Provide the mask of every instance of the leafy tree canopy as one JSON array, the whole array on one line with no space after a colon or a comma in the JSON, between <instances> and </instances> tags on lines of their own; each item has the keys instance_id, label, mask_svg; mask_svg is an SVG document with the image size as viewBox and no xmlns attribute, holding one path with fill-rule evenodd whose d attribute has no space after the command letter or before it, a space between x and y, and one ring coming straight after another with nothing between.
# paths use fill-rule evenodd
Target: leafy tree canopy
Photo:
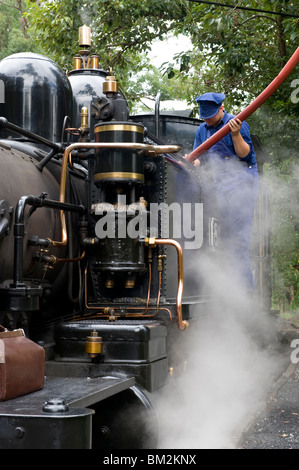
<instances>
[{"instance_id":1,"label":"leafy tree canopy","mask_svg":"<svg viewBox=\"0 0 299 470\"><path fill-rule=\"evenodd\" d=\"M193 104L195 96L207 90L223 90L227 95L227 103L237 109L249 102L263 90L278 73L296 48L299 37L299 18L205 4L187 0L121 0L105 0L90 2L83 0L51 0L43 2L29 2L26 17L30 34L43 50L62 66L70 68L72 54L76 53L78 41L78 28L84 23L92 27L93 48L99 54L104 67L111 66L126 86L131 74L136 81L136 73L150 65L144 58L153 40L158 38L162 40L169 34L184 34L189 36L193 45L192 50L179 52L163 70L170 79L184 79L184 96ZM241 5L254 9L299 15L295 0L266 0L262 2L248 0ZM290 80L275 94L276 107L281 101L285 103L286 92L290 96ZM290 112L297 114L297 109L290 104ZM238 6L240 2L231 2L233 6Z\"/></svg>"},{"instance_id":2,"label":"leafy tree canopy","mask_svg":"<svg viewBox=\"0 0 299 470\"><path fill-rule=\"evenodd\" d=\"M26 8L25 2L14 0L0 0L0 60L14 53L20 52L24 52L24 50L33 51L33 50L37 51L39 49L35 43L34 39L31 39L27 31L28 27L28 23L24 15Z\"/></svg>"},{"instance_id":3,"label":"leafy tree canopy","mask_svg":"<svg viewBox=\"0 0 299 470\"><path fill-rule=\"evenodd\" d=\"M228 106L237 111L259 94L279 72L296 48L299 41L299 9L294 0L265 0L261 3L255 0L242 1L242 7L254 10L237 9L241 2L231 1L232 8L189 0L112 0L89 1L83 0L50 0L41 2L37 0L0 0L0 5L5 14L1 16L1 57L11 50L18 50L26 44L32 50L39 50L49 56L65 69L72 69L72 58L78 49L78 28L85 23L92 28L92 48L100 55L102 67L112 67L123 87L137 92L135 98L140 95L145 78L141 74L140 89L130 85L138 83L139 71L152 69L147 54L154 39L164 40L169 34L185 34L191 38L192 48L180 52L160 71L155 71L160 78L156 82L158 88L163 72L169 80L169 89L182 96L194 105L194 97L207 90L215 91L220 89L226 93ZM296 76L294 71L289 80L274 94L275 110L288 108L288 114L298 115L298 106L292 106L290 84ZM282 16L293 13L294 17ZM183 87L177 86L178 81L182 83Z\"/></svg>"}]
</instances>

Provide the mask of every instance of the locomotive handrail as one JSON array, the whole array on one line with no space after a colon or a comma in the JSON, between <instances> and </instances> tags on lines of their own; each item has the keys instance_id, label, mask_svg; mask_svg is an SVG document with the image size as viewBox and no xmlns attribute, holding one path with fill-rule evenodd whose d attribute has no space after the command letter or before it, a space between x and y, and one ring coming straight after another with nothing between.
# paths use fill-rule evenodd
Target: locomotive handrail
<instances>
[{"instance_id":1,"label":"locomotive handrail","mask_svg":"<svg viewBox=\"0 0 299 470\"><path fill-rule=\"evenodd\" d=\"M176 304L177 310L177 317L179 328L183 330L189 326L188 322L182 319L182 306L183 284L183 253L181 245L175 240L171 239L145 238L145 244L153 248L156 245L170 245L175 247L177 251L178 265L178 284Z\"/></svg>"},{"instance_id":2,"label":"locomotive handrail","mask_svg":"<svg viewBox=\"0 0 299 470\"><path fill-rule=\"evenodd\" d=\"M79 148L93 149L100 148L114 148L127 149L142 150L152 152L156 154L175 153L180 150L180 146L172 145L155 145L143 143L127 142L88 142L84 143L80 142L81 143L74 143L70 145L65 149L64 154L66 153L69 155L74 149Z\"/></svg>"},{"instance_id":3,"label":"locomotive handrail","mask_svg":"<svg viewBox=\"0 0 299 470\"><path fill-rule=\"evenodd\" d=\"M37 167L41 172L45 165L58 153L62 153L65 147L60 143L56 143L49 140L32 132L18 126L10 122L4 117L0 117L0 127L4 128L9 129L33 140L34 141L47 146L51 148L51 150L39 163Z\"/></svg>"},{"instance_id":4,"label":"locomotive handrail","mask_svg":"<svg viewBox=\"0 0 299 470\"><path fill-rule=\"evenodd\" d=\"M47 139L32 132L22 128L10 122L4 117L0 117L0 127L9 129L18 133L26 137L28 137L42 144L46 145L51 148L57 152L63 152L64 148L63 144L53 142Z\"/></svg>"}]
</instances>

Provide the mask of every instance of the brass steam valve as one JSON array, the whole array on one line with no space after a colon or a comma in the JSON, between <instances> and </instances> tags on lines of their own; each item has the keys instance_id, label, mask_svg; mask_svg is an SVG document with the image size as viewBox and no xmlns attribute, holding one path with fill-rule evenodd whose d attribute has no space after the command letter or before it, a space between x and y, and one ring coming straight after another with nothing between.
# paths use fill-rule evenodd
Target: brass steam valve
<instances>
[{"instance_id":1,"label":"brass steam valve","mask_svg":"<svg viewBox=\"0 0 299 470\"><path fill-rule=\"evenodd\" d=\"M78 130L81 135L88 134L90 129L89 130L88 123L88 111L87 107L83 107L82 106L80 116L81 114L81 125L79 129Z\"/></svg>"}]
</instances>

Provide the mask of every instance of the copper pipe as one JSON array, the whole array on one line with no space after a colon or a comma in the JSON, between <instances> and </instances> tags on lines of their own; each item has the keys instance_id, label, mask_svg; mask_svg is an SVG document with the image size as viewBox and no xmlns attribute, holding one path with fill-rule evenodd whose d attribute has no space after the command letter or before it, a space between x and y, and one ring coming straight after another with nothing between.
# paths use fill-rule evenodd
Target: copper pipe
<instances>
[{"instance_id":1,"label":"copper pipe","mask_svg":"<svg viewBox=\"0 0 299 470\"><path fill-rule=\"evenodd\" d=\"M52 256L55 260L54 263L59 262L75 262L83 260L85 256L86 252L84 250L82 254L82 255L78 257L74 258L56 258L56 257L52 255Z\"/></svg>"},{"instance_id":2,"label":"copper pipe","mask_svg":"<svg viewBox=\"0 0 299 470\"><path fill-rule=\"evenodd\" d=\"M162 280L163 262L163 258L166 258L166 255L158 255L158 269L159 277L158 275L159 281L158 285L157 304L157 313L159 310L160 299L161 293Z\"/></svg>"},{"instance_id":3,"label":"copper pipe","mask_svg":"<svg viewBox=\"0 0 299 470\"><path fill-rule=\"evenodd\" d=\"M160 311L164 311L168 314L171 321L173 321L171 312L168 308L164 307L160 307L158 312L156 311L156 307L149 307L148 311L149 310L154 310L155 312L153 314L149 315L150 314L146 315L145 314L141 312L137 313L126 313L124 316L116 313L115 316L117 318L136 318L153 318L157 316ZM84 319L97 318L97 319L108 318L110 317L110 314L102 313L98 310L103 309L105 309L105 307L93 307L87 306L87 309L95 310L99 311L92 314L92 313L84 315L75 316L73 319L75 321L80 319ZM139 309L139 307L130 307L130 309ZM115 307L112 308L115 310Z\"/></svg>"},{"instance_id":4,"label":"copper pipe","mask_svg":"<svg viewBox=\"0 0 299 470\"><path fill-rule=\"evenodd\" d=\"M67 171L68 163L70 156L71 152L75 149L80 148L88 149L101 148L117 148L128 149L143 150L157 154L177 152L180 150L180 146L173 146L153 145L138 143L75 143L70 145L65 149L62 160L61 174L60 185L59 197L59 201L65 203L65 194ZM51 245L57 247L66 246L68 238L67 237L67 230L64 211L62 209L60 212L61 230L61 241L54 241L50 239Z\"/></svg>"},{"instance_id":5,"label":"copper pipe","mask_svg":"<svg viewBox=\"0 0 299 470\"><path fill-rule=\"evenodd\" d=\"M74 149L81 148L89 149L102 148L107 148L109 149L114 148L127 149L142 150L152 152L156 154L175 153L180 150L180 146L170 145L152 145L143 143L125 142L90 142L82 143L84 142L77 142L79 143L74 143L70 145L65 149L64 154L69 155Z\"/></svg>"},{"instance_id":6,"label":"copper pipe","mask_svg":"<svg viewBox=\"0 0 299 470\"><path fill-rule=\"evenodd\" d=\"M147 313L149 306L150 295L151 289L151 277L152 269L151 262L149 262L149 275L148 288L148 292L147 299L146 308L144 313Z\"/></svg>"},{"instance_id":7,"label":"copper pipe","mask_svg":"<svg viewBox=\"0 0 299 470\"><path fill-rule=\"evenodd\" d=\"M166 239L146 238L145 243L152 247L156 245L171 245L175 247L177 251L178 267L178 284L176 305L177 311L177 315L178 325L180 329L185 329L189 326L187 321L182 321L182 305L183 283L183 253L181 245L175 240L171 239Z\"/></svg>"},{"instance_id":8,"label":"copper pipe","mask_svg":"<svg viewBox=\"0 0 299 470\"><path fill-rule=\"evenodd\" d=\"M157 314L159 311L159 307L161 291L162 277L162 272L159 272L159 283L157 299L157 304L156 309L157 307Z\"/></svg>"},{"instance_id":9,"label":"copper pipe","mask_svg":"<svg viewBox=\"0 0 299 470\"><path fill-rule=\"evenodd\" d=\"M100 315L101 318L108 318L110 315L104 313L106 309L106 307L92 307L88 305L87 296L87 266L85 267L84 276L84 283L85 297L84 295L85 301L85 308L88 310L97 310ZM129 317L140 317L151 318L157 315L159 313L156 310L156 307L148 307L147 305L145 312L133 313L129 313L124 316ZM170 310L164 307L159 309L165 311L169 314L169 316L171 321L172 321L172 317L171 312ZM155 310L156 312L155 313L151 315L146 315L145 313L149 310ZM138 310L141 308L139 307L129 307L129 309L134 310ZM116 313L115 317L120 317L121 315ZM80 318L84 318L85 316L81 317L76 318ZM119 308L114 308L114 310ZM97 316L96 314L95 319ZM103 313L100 312L103 311Z\"/></svg>"},{"instance_id":10,"label":"copper pipe","mask_svg":"<svg viewBox=\"0 0 299 470\"><path fill-rule=\"evenodd\" d=\"M65 193L66 181L68 162L68 153L65 151L63 155L62 161L61 174L60 184L59 197L59 201L63 203L65 202ZM65 217L65 214L63 210L60 211L61 233L61 241L54 241L50 239L48 240L51 242L51 246L57 247L66 246L68 238L67 237L67 229Z\"/></svg>"},{"instance_id":11,"label":"copper pipe","mask_svg":"<svg viewBox=\"0 0 299 470\"><path fill-rule=\"evenodd\" d=\"M98 311L93 314L91 312L90 314L74 316L71 320L76 321L84 319L99 319L108 318L111 316L108 314L102 313ZM124 318L146 318L150 319L155 317L159 313L156 311L156 307L150 307L149 310L155 310L155 312L151 315L145 315L141 313L135 313L137 314L130 313L126 314ZM163 307L158 310L160 311L164 311L168 313L171 321L173 321L171 311L167 308ZM123 316L119 314L115 314L116 319L117 318L123 318ZM87 307L95 310L99 310L100 307Z\"/></svg>"}]
</instances>

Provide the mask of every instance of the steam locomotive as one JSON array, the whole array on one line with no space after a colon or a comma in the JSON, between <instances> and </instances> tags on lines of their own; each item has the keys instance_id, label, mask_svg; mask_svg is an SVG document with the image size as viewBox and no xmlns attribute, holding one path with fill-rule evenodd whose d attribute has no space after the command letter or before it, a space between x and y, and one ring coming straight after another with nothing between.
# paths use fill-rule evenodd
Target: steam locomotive
<instances>
[{"instance_id":1,"label":"steam locomotive","mask_svg":"<svg viewBox=\"0 0 299 470\"><path fill-rule=\"evenodd\" d=\"M217 218L204 207L199 176L181 157L192 149L195 131L200 121L188 117L160 114L158 104L154 115L130 116L126 99L112 73L101 69L98 56L90 54L90 29L84 26L80 30L80 51L74 59L74 69L66 74L51 60L39 54L17 53L0 61L0 209L0 324L8 331L23 330L28 338L43 349L45 356L45 381L41 389L0 402L0 448L154 448L157 444L157 423L150 397L166 385L171 371L184 361L176 346L201 313L207 310L211 299L196 280L191 268L192 260L203 253L216 253L219 237ZM269 271L269 251L263 225L267 216L267 202L262 190L256 216L256 242L253 252L258 289L261 300L267 309L270 294ZM266 158L256 139L255 145L260 167ZM189 222L184 216L186 211L193 222Z\"/></svg>"}]
</instances>

